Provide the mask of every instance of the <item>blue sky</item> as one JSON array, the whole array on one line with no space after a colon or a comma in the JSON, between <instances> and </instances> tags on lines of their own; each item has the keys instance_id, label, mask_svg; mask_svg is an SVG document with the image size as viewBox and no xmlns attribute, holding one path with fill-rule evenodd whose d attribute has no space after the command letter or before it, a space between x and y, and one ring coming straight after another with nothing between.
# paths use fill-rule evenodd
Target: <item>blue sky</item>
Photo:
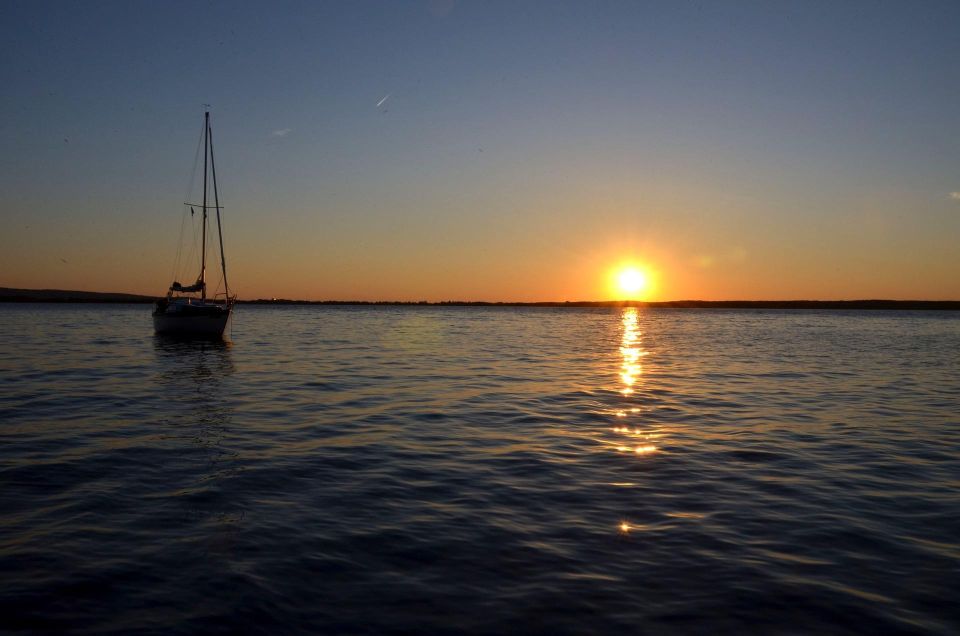
<instances>
[{"instance_id":1,"label":"blue sky","mask_svg":"<svg viewBox=\"0 0 960 636\"><path fill-rule=\"evenodd\" d=\"M0 285L162 293L168 279L204 103L212 104L232 278L244 297L553 300L607 297L606 270L623 261L639 262L657 273L661 298L960 298L960 191L960 39L957 3L410 2L356 3L151 2L5 3L0 8L0 216L7 230L0 241Z\"/></svg>"}]
</instances>

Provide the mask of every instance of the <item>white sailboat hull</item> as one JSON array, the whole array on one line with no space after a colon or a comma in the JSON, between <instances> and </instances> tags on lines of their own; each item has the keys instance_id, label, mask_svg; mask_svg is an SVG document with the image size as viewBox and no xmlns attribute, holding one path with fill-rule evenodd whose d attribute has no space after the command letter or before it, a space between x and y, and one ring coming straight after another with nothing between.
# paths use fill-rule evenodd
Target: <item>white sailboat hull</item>
<instances>
[{"instance_id":1,"label":"white sailboat hull","mask_svg":"<svg viewBox=\"0 0 960 636\"><path fill-rule=\"evenodd\" d=\"M232 308L220 315L211 315L189 316L165 314L161 315L154 314L153 318L155 330L158 334L183 336L188 337L221 337L229 326L232 316Z\"/></svg>"}]
</instances>

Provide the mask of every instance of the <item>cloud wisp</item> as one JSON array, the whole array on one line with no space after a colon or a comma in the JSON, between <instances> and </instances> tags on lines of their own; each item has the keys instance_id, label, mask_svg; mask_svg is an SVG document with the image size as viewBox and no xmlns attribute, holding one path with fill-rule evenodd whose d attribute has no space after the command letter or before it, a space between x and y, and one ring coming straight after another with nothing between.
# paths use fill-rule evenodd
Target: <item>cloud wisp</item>
<instances>
[{"instance_id":1,"label":"cloud wisp","mask_svg":"<svg viewBox=\"0 0 960 636\"><path fill-rule=\"evenodd\" d=\"M290 128L285 128L279 129L272 131L270 137L284 137L288 135L293 130Z\"/></svg>"}]
</instances>

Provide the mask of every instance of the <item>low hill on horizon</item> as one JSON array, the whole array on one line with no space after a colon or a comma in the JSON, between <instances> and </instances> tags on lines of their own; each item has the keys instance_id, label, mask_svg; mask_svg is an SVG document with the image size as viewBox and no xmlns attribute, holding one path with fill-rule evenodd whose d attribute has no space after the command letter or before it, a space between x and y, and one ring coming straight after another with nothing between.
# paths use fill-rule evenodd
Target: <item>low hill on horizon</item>
<instances>
[{"instance_id":1,"label":"low hill on horizon","mask_svg":"<svg viewBox=\"0 0 960 636\"><path fill-rule=\"evenodd\" d=\"M43 289L28 289L0 287L0 302L64 302L87 303L151 303L156 301L158 297L125 293L103 292L94 292L71 290Z\"/></svg>"}]
</instances>

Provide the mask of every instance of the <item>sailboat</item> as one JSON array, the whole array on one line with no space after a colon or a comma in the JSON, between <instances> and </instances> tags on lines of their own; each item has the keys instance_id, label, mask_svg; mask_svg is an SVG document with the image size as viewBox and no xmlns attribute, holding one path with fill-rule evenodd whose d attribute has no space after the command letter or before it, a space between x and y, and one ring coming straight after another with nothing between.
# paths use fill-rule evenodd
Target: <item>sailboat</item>
<instances>
[{"instance_id":1,"label":"sailboat","mask_svg":"<svg viewBox=\"0 0 960 636\"><path fill-rule=\"evenodd\" d=\"M187 285L174 281L163 298L157 301L153 313L153 320L156 333L192 337L222 337L230 322L236 296L229 293L223 243L219 198L217 185L210 114L205 111L203 136L204 150L203 199L200 205L187 203L193 215L194 206L202 208L202 228L200 272L195 282ZM224 291L208 298L206 276L207 254L208 212L211 208L216 211L217 228L219 241L222 276ZM209 205L208 194L208 175L213 195L213 206Z\"/></svg>"}]
</instances>

